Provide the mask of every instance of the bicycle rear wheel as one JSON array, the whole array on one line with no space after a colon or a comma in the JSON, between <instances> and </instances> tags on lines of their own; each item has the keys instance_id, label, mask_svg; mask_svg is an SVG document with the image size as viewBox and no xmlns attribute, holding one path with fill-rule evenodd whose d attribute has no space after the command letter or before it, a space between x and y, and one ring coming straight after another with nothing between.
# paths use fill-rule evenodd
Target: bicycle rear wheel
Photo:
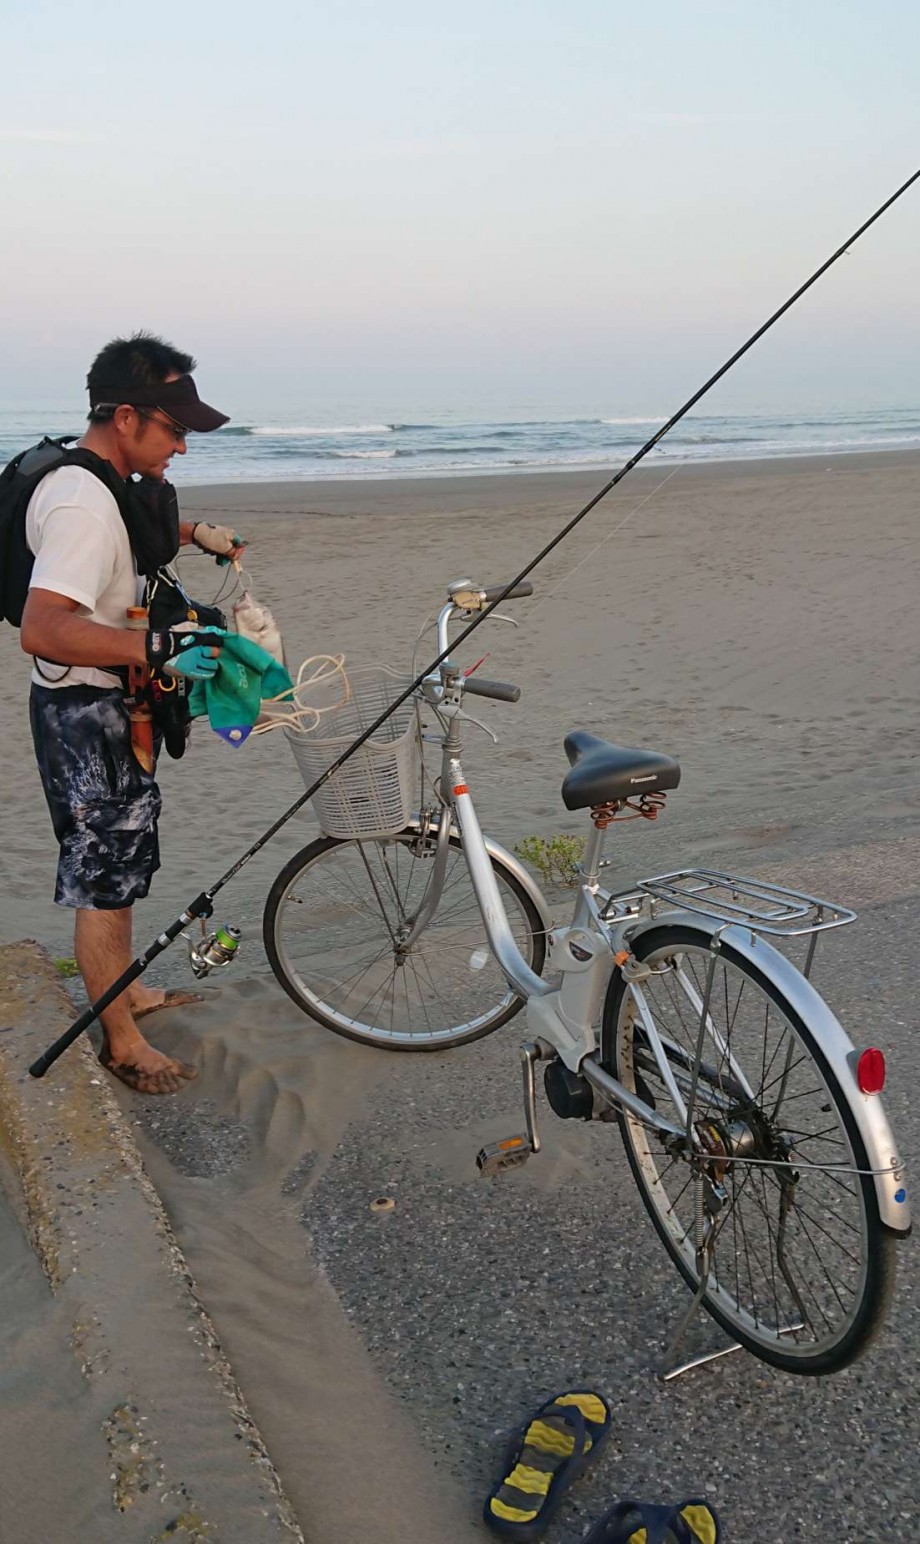
<instances>
[{"instance_id":1,"label":"bicycle rear wheel","mask_svg":"<svg viewBox=\"0 0 920 1544\"><path fill-rule=\"evenodd\" d=\"M396 835L357 841L321 837L293 857L275 880L265 906L263 929L265 947L275 975L293 1001L322 1025L349 1038L394 1050L438 1050L470 1042L494 1031L520 1010L524 1001L509 987L488 947L485 929L458 838L451 835L446 875L437 911L406 953L400 947L429 892L433 868L434 840L409 829ZM516 876L495 856L492 865L516 944L531 969L539 975L545 961L545 931L537 908Z\"/></svg>"},{"instance_id":2,"label":"bicycle rear wheel","mask_svg":"<svg viewBox=\"0 0 920 1544\"><path fill-rule=\"evenodd\" d=\"M725 1189L704 1307L732 1336L761 1359L790 1372L821 1375L842 1369L864 1350L882 1323L894 1282L894 1241L881 1223L872 1178L852 1171L869 1168L863 1143L839 1083L809 1028L770 977L724 945L716 958L692 1123L707 1147L707 1172ZM662 924L637 938L633 953L655 972L639 983L680 1094L688 1102L711 954L709 930L702 927ZM695 1289L700 1285L697 1258L703 1178L699 1167L667 1152L661 1138L624 1111L620 1124L630 1166L651 1219L682 1276ZM603 1019L602 1062L619 1080L672 1120L682 1121L653 1052L632 992L617 971L608 990Z\"/></svg>"}]
</instances>

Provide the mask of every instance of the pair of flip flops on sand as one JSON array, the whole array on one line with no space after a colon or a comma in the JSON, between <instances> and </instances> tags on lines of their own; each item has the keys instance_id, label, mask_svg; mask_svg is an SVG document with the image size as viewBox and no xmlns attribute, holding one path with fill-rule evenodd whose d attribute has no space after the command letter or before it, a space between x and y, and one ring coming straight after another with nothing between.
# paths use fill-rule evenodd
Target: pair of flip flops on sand
<instances>
[{"instance_id":1,"label":"pair of flip flops on sand","mask_svg":"<svg viewBox=\"0 0 920 1544\"><path fill-rule=\"evenodd\" d=\"M611 1408L602 1396L589 1390L560 1393L544 1403L511 1438L503 1467L503 1478L486 1499L483 1520L499 1537L525 1544L540 1538L561 1501L564 1491L586 1470L611 1432ZM718 1515L705 1499L691 1499L670 1507L631 1500L620 1501L595 1523L582 1544L720 1544L721 1533Z\"/></svg>"}]
</instances>

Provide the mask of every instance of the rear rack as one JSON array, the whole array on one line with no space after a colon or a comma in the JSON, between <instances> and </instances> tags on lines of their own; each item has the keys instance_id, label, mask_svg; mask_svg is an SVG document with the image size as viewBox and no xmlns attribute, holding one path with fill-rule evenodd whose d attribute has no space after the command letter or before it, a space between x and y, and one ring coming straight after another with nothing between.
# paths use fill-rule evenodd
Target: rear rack
<instances>
[{"instance_id":1,"label":"rear rack","mask_svg":"<svg viewBox=\"0 0 920 1544\"><path fill-rule=\"evenodd\" d=\"M857 917L853 911L830 902L760 880L738 877L716 871L692 868L637 881L636 888L648 896L731 924L735 923L765 934L793 937L815 933L851 923Z\"/></svg>"}]
</instances>

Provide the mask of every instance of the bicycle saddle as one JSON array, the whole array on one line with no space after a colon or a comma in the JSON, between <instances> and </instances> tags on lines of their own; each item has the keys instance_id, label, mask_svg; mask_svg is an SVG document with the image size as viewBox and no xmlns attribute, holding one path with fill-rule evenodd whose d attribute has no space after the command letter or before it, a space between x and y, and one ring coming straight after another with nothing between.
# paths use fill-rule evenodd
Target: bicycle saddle
<instances>
[{"instance_id":1,"label":"bicycle saddle","mask_svg":"<svg viewBox=\"0 0 920 1544\"><path fill-rule=\"evenodd\" d=\"M679 785L681 773L678 763L669 757L649 750L620 747L584 731L574 730L565 737L564 747L572 768L563 781L562 796L566 808L573 810L607 803L644 793L674 789Z\"/></svg>"}]
</instances>

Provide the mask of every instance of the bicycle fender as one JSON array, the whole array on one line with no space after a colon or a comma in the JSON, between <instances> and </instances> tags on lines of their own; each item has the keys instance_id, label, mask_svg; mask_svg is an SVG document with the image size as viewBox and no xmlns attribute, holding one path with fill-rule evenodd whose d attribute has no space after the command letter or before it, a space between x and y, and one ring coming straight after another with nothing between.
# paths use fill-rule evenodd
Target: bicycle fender
<instances>
[{"instance_id":1,"label":"bicycle fender","mask_svg":"<svg viewBox=\"0 0 920 1544\"><path fill-rule=\"evenodd\" d=\"M911 1217L903 1164L879 1095L861 1093L856 1078L857 1051L829 1006L802 973L765 938L738 924L710 923L698 913L676 911L659 913L656 918L630 930L631 941L664 925L691 928L709 939L718 934L720 941L771 980L814 1035L816 1041L839 1083L865 1147L869 1168L886 1171L872 1175L882 1225L899 1234L910 1233Z\"/></svg>"},{"instance_id":2,"label":"bicycle fender","mask_svg":"<svg viewBox=\"0 0 920 1544\"><path fill-rule=\"evenodd\" d=\"M483 834L483 838L488 854L510 870L514 877L528 894L536 909L547 933L552 929L553 921L542 893L529 872L518 857L498 843ZM408 829L421 831L420 821L415 817L408 822ZM450 832L459 838L460 832L456 824L452 823Z\"/></svg>"}]
</instances>

